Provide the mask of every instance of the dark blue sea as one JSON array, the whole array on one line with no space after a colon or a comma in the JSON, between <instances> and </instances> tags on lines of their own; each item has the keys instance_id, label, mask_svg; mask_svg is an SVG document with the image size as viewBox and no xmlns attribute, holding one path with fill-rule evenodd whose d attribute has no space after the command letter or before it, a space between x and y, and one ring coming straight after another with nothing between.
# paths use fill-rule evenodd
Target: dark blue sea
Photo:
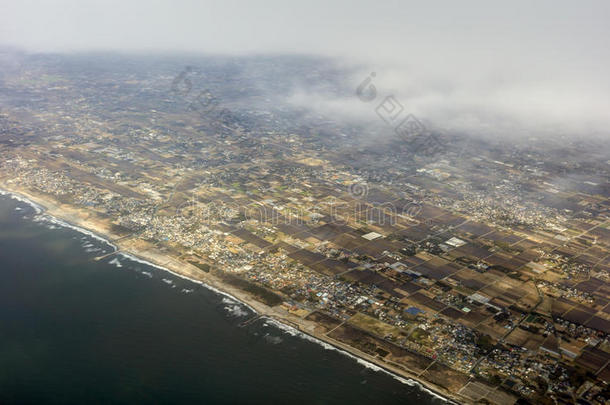
<instances>
[{"instance_id":1,"label":"dark blue sea","mask_svg":"<svg viewBox=\"0 0 610 405\"><path fill-rule=\"evenodd\" d=\"M176 403L229 404L411 404L424 405L442 402L416 386L403 383L385 372L373 369L338 351L329 349L262 318L244 328L238 325L254 315L246 306L231 298L146 264L118 255L99 261L92 259L114 249L104 241L57 223L23 202L0 194L0 404Z\"/></svg>"}]
</instances>

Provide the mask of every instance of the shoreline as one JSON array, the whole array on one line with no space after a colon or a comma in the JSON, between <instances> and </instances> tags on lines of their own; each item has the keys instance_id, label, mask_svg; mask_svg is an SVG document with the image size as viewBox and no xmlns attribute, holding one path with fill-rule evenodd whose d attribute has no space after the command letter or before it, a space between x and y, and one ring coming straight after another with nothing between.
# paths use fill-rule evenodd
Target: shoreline
<instances>
[{"instance_id":1,"label":"shoreline","mask_svg":"<svg viewBox=\"0 0 610 405\"><path fill-rule=\"evenodd\" d=\"M48 216L57 225L69 228L92 237L109 245L115 250L116 254L137 262L147 265L202 286L209 290L238 302L262 318L269 320L272 324L286 333L317 344L328 350L334 350L354 360L361 365L378 372L383 372L403 384L417 387L434 398L448 403L465 404L468 400L460 396L404 370L388 364L366 353L323 334L314 331L315 323L296 316L280 308L269 306L259 301L248 293L236 287L227 284L214 275L202 272L191 265L163 253L153 253L122 243L120 236L109 233L93 222L80 216L86 210L59 203L31 193L13 185L7 185L5 181L0 181L0 195L7 195L32 207L38 215ZM159 258L165 259L166 263L160 263ZM65 206L68 206L72 212L68 212Z\"/></svg>"}]
</instances>

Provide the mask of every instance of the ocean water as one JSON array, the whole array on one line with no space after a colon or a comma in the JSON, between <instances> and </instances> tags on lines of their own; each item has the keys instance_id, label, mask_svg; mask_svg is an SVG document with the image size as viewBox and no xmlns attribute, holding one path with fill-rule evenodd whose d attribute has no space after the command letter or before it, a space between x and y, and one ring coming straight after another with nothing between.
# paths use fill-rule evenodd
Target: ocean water
<instances>
[{"instance_id":1,"label":"ocean water","mask_svg":"<svg viewBox=\"0 0 610 405\"><path fill-rule=\"evenodd\" d=\"M244 327L239 324L255 315L246 306L233 299L144 263L119 255L98 261L92 259L114 250L112 246L97 238L57 224L25 203L0 194L0 403L135 403L272 404L425 404L445 403L416 385L404 383L384 372L371 368L340 352L323 346L263 318Z\"/></svg>"}]
</instances>

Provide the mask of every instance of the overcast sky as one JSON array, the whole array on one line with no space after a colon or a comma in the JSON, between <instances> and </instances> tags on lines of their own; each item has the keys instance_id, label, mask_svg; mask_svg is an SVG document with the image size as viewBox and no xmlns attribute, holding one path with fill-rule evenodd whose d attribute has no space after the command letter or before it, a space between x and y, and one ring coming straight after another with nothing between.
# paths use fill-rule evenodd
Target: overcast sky
<instances>
[{"instance_id":1,"label":"overcast sky","mask_svg":"<svg viewBox=\"0 0 610 405\"><path fill-rule=\"evenodd\" d=\"M170 1L0 0L0 43L37 51L110 50L133 51L190 51L210 53L299 53L328 55L348 63L360 63L368 67L352 81L357 85L371 69L376 71L376 86L383 95L392 93L413 113L457 129L487 131L606 133L610 125L610 1L494 1L334 1L330 0L236 1L174 0ZM291 100L360 117L365 106L357 100L333 100L322 94L310 94L307 89L299 89Z\"/></svg>"}]
</instances>

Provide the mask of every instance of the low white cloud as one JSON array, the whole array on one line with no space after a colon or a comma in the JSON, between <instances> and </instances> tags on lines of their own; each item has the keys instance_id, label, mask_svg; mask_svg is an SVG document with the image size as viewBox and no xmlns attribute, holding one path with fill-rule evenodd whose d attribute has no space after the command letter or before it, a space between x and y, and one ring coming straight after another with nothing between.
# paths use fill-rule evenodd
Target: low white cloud
<instances>
[{"instance_id":1,"label":"low white cloud","mask_svg":"<svg viewBox=\"0 0 610 405\"><path fill-rule=\"evenodd\" d=\"M423 65L420 70L413 66L406 68L394 67L363 69L350 78L351 87L346 89L342 95L299 87L286 99L290 103L303 108L310 108L323 115L339 119L368 123L383 122L374 110L389 96L394 96L404 109L402 115L411 114L439 130L483 136L525 137L554 135L603 137L609 135L610 121L610 88L608 80L595 77L563 77L559 71L551 71L544 77L528 76L528 72L524 71L492 79L494 71L487 68L479 68L476 75L462 75L449 65L445 72L438 69L432 72ZM376 87L376 99L364 102L357 97L356 90L361 83L368 78L373 70L375 74L370 83Z\"/></svg>"},{"instance_id":2,"label":"low white cloud","mask_svg":"<svg viewBox=\"0 0 610 405\"><path fill-rule=\"evenodd\" d=\"M171 0L150 2L142 0L62 0L50 1L25 0L4 3L0 12L0 42L36 51L115 50L129 52L187 51L217 54L307 54L331 57L349 66L358 65L367 67L350 78L354 88L373 70L377 73L375 81L380 98L393 93L408 111L433 125L454 131L520 136L533 133L607 136L610 119L610 75L610 2L603 0L555 0L496 2L484 0L445 1L371 0L301 1L269 0L258 2L243 0ZM287 101L291 103L338 116L360 120L377 119L370 104L360 103L349 88L342 94L328 94L318 89L297 88Z\"/></svg>"}]
</instances>

